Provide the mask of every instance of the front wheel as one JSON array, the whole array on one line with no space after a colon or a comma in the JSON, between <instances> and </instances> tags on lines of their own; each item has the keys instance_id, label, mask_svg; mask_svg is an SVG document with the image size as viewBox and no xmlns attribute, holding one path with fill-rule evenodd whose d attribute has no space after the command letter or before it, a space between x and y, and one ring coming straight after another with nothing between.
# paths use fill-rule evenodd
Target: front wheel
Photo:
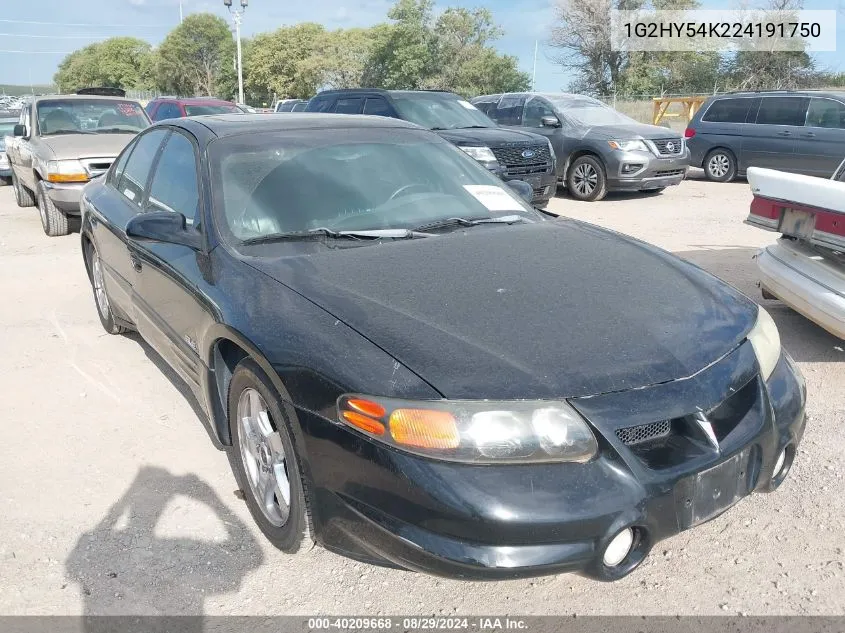
<instances>
[{"instance_id":1,"label":"front wheel","mask_svg":"<svg viewBox=\"0 0 845 633\"><path fill-rule=\"evenodd\" d=\"M706 179L717 182L729 182L735 178L737 171L737 166L735 156L728 150L719 148L708 153L704 160L704 168Z\"/></svg>"},{"instance_id":2,"label":"front wheel","mask_svg":"<svg viewBox=\"0 0 845 633\"><path fill-rule=\"evenodd\" d=\"M127 331L125 327L118 325L115 320L105 285L103 271L103 266L96 248L92 243L86 250L86 260L89 270L89 276L91 283L99 318L104 329L110 334L121 334Z\"/></svg>"},{"instance_id":3,"label":"front wheel","mask_svg":"<svg viewBox=\"0 0 845 633\"><path fill-rule=\"evenodd\" d=\"M44 232L48 236L61 236L68 235L70 231L68 221L67 215L54 204L47 193L47 189L43 181L38 183L38 206Z\"/></svg>"},{"instance_id":4,"label":"front wheel","mask_svg":"<svg viewBox=\"0 0 845 633\"><path fill-rule=\"evenodd\" d=\"M275 547L288 553L296 553L309 530L309 518L305 489L289 420L283 411L275 389L259 366L249 358L238 363L232 377L228 397L228 417L232 441L228 451L229 460L250 512L262 532Z\"/></svg>"},{"instance_id":5,"label":"front wheel","mask_svg":"<svg viewBox=\"0 0 845 633\"><path fill-rule=\"evenodd\" d=\"M592 156L581 156L573 161L568 170L566 181L567 189L575 199L583 201L595 201L603 199L607 192L607 187L604 167L599 160Z\"/></svg>"}]
</instances>

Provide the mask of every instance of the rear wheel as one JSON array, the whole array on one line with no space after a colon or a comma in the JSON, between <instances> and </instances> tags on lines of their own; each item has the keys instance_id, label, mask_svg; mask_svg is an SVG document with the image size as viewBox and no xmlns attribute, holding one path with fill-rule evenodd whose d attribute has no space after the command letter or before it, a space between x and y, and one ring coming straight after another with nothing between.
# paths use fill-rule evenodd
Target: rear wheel
<instances>
[{"instance_id":1,"label":"rear wheel","mask_svg":"<svg viewBox=\"0 0 845 633\"><path fill-rule=\"evenodd\" d=\"M8 186L8 185L12 184L11 177L0 177L0 185Z\"/></svg>"},{"instance_id":2,"label":"rear wheel","mask_svg":"<svg viewBox=\"0 0 845 633\"><path fill-rule=\"evenodd\" d=\"M38 206L43 228L46 235L51 236L63 236L70 233L67 215L57 207L48 196L46 187L42 181L38 183Z\"/></svg>"},{"instance_id":3,"label":"rear wheel","mask_svg":"<svg viewBox=\"0 0 845 633\"><path fill-rule=\"evenodd\" d=\"M568 170L566 181L567 189L574 198L583 201L595 201L603 199L607 192L606 180L604 168L600 161L591 156L581 156L573 161Z\"/></svg>"},{"instance_id":4,"label":"rear wheel","mask_svg":"<svg viewBox=\"0 0 845 633\"><path fill-rule=\"evenodd\" d=\"M228 451L229 460L250 512L262 532L275 547L288 553L296 553L309 531L309 517L305 489L289 421L283 412L275 389L258 365L252 359L245 359L238 364L231 379L228 397L228 414L232 444Z\"/></svg>"},{"instance_id":5,"label":"rear wheel","mask_svg":"<svg viewBox=\"0 0 845 633\"><path fill-rule=\"evenodd\" d=\"M13 171L12 176L12 185L14 189L14 192L17 205L22 208L35 206L35 200L31 191L24 186Z\"/></svg>"},{"instance_id":6,"label":"rear wheel","mask_svg":"<svg viewBox=\"0 0 845 633\"><path fill-rule=\"evenodd\" d=\"M717 148L708 153L704 160L704 168L706 179L717 182L729 182L735 178L737 171L737 166L735 158L731 151L721 148Z\"/></svg>"},{"instance_id":7,"label":"rear wheel","mask_svg":"<svg viewBox=\"0 0 845 633\"><path fill-rule=\"evenodd\" d=\"M104 329L111 334L122 334L128 329L117 324L114 317L105 285L101 261L98 253L96 249L93 245L89 245L86 250L86 258L96 306L99 318Z\"/></svg>"}]
</instances>

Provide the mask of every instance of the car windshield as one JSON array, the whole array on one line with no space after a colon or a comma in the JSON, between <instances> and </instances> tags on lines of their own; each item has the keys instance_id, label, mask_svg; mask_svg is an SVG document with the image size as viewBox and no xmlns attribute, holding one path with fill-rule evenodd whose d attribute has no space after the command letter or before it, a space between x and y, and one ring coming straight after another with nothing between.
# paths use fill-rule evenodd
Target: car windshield
<instances>
[{"instance_id":1,"label":"car windshield","mask_svg":"<svg viewBox=\"0 0 845 633\"><path fill-rule=\"evenodd\" d=\"M568 99L566 100L552 100L553 104L558 111L576 122L586 126L623 125L638 123L633 119L622 114L601 102L590 99Z\"/></svg>"},{"instance_id":2,"label":"car windshield","mask_svg":"<svg viewBox=\"0 0 845 633\"><path fill-rule=\"evenodd\" d=\"M186 116L191 116L210 115L236 113L244 113L244 110L232 104L203 104L199 105L195 104L193 105L185 105Z\"/></svg>"},{"instance_id":3,"label":"car windshield","mask_svg":"<svg viewBox=\"0 0 845 633\"><path fill-rule=\"evenodd\" d=\"M146 114L139 104L133 101L102 99L53 99L38 102L36 107L39 131L42 136L73 133L114 133L118 132L133 133L139 132L149 126L150 122Z\"/></svg>"},{"instance_id":4,"label":"car windshield","mask_svg":"<svg viewBox=\"0 0 845 633\"><path fill-rule=\"evenodd\" d=\"M354 128L350 129L310 129L223 137L210 145L215 205L222 231L237 242L281 234L299 234L318 229L341 232L395 229L412 229L450 219L486 220L516 215L518 220L535 221L543 217L485 168L448 143L420 130Z\"/></svg>"},{"instance_id":5,"label":"car windshield","mask_svg":"<svg viewBox=\"0 0 845 633\"><path fill-rule=\"evenodd\" d=\"M445 97L441 95L420 93L411 95L394 95L393 99L400 116L404 119L426 128L435 130L479 127L490 128L497 127L496 123L467 101L454 97Z\"/></svg>"}]
</instances>

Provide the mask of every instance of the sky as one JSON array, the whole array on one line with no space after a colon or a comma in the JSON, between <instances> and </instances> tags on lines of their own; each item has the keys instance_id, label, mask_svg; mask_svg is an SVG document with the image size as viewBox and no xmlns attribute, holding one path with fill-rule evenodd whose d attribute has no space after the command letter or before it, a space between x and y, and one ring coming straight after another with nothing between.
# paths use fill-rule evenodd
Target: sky
<instances>
[{"instance_id":1,"label":"sky","mask_svg":"<svg viewBox=\"0 0 845 633\"><path fill-rule=\"evenodd\" d=\"M179 21L179 0L32 0L28 2L5 0L4 9L0 14L0 84L50 84L58 64L67 53L90 43L118 35L136 36L157 45ZM553 0L438 0L438 7L459 6L470 8L482 5L491 10L497 23L505 29L505 35L494 44L501 52L516 56L522 70L533 73L535 44L539 42L536 66L536 91L563 91L569 82L569 75L552 60L558 51L545 44L554 21ZM318 22L330 29L369 25L386 20L386 14L394 0L317 0L311 3L292 0L250 0L242 25L244 36L304 21ZM817 53L816 58L821 65L832 70L845 72L845 0L805 0L804 9L840 9L837 24L837 53ZM182 0L183 13L209 12L229 18L222 0ZM736 0L702 0L702 8L732 8Z\"/></svg>"}]
</instances>

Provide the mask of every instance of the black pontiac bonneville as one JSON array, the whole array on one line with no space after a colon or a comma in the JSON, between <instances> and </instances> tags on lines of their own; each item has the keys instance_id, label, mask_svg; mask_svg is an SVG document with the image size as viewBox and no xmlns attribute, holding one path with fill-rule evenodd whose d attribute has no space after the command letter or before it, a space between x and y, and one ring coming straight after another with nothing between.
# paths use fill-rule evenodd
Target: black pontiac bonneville
<instances>
[{"instance_id":1,"label":"black pontiac bonneville","mask_svg":"<svg viewBox=\"0 0 845 633\"><path fill-rule=\"evenodd\" d=\"M636 240L579 222L549 218L531 207L471 158L435 134L402 121L374 117L292 114L285 117L229 115L167 121L143 132L123 151L106 176L87 186L83 199L82 248L101 322L111 334L135 328L193 389L227 452L250 511L266 537L281 550L295 552L307 532L328 549L357 559L460 578L504 578L576 571L607 581L631 573L658 540L717 516L749 493L772 491L786 478L804 428L805 387L768 314L740 293L698 268Z\"/></svg>"}]
</instances>

